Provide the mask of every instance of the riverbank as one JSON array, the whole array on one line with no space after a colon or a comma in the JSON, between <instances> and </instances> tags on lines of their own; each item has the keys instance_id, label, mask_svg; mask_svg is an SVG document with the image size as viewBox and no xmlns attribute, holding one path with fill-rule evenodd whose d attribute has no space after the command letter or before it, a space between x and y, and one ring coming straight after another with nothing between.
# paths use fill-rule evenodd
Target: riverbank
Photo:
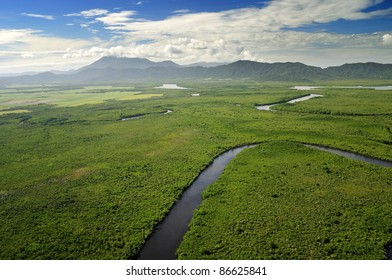
<instances>
[{"instance_id":1,"label":"riverbank","mask_svg":"<svg viewBox=\"0 0 392 280\"><path fill-rule=\"evenodd\" d=\"M137 258L140 260L174 260L176 257L176 252L184 236L188 229L188 224L192 218L193 212L196 208L202 202L201 195L204 189L216 181L222 173L227 164L233 159L242 151L249 148L255 147L255 145L247 145L231 149L221 154L213 160L211 164L204 170L200 174L196 179L184 192L179 200L177 201L163 221L157 226L147 240Z\"/></svg>"},{"instance_id":2,"label":"riverbank","mask_svg":"<svg viewBox=\"0 0 392 280\"><path fill-rule=\"evenodd\" d=\"M390 231L392 190L388 181L392 173L391 169L346 158L295 143L283 142L271 142L261 144L256 148L242 153L228 165L225 173L203 193L203 203L197 210L178 253L179 259L386 259L386 246L391 240Z\"/></svg>"}]
</instances>

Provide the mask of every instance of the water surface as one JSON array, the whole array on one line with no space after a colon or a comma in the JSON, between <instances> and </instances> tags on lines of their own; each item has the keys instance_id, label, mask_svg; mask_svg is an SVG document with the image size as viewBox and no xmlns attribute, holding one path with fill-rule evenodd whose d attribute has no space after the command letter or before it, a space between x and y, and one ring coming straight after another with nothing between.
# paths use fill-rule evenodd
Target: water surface
<instances>
[{"instance_id":1,"label":"water surface","mask_svg":"<svg viewBox=\"0 0 392 280\"><path fill-rule=\"evenodd\" d=\"M386 246L386 254L387 260L392 260L392 244L390 244Z\"/></svg>"},{"instance_id":2,"label":"water surface","mask_svg":"<svg viewBox=\"0 0 392 280\"><path fill-rule=\"evenodd\" d=\"M312 90L326 88L333 88L352 89L365 89L384 90L392 90L392 86L295 86L291 89L302 90Z\"/></svg>"},{"instance_id":3,"label":"water surface","mask_svg":"<svg viewBox=\"0 0 392 280\"><path fill-rule=\"evenodd\" d=\"M127 117L121 118L122 121L126 121L130 120L139 119L143 116L145 115L143 114L138 114L140 115L136 115Z\"/></svg>"},{"instance_id":4,"label":"water surface","mask_svg":"<svg viewBox=\"0 0 392 280\"><path fill-rule=\"evenodd\" d=\"M131 116L129 116L121 118L122 121L126 121L130 120L139 119L144 116L150 114L159 114L166 115L173 112L173 111L169 109L164 112L158 113L151 113L139 114Z\"/></svg>"},{"instance_id":5,"label":"water surface","mask_svg":"<svg viewBox=\"0 0 392 280\"><path fill-rule=\"evenodd\" d=\"M392 162L372 158L357 154L340 150L317 145L308 144L304 144L305 146L318 149L319 150L329 152L338 155L348 158L363 161L365 162L374 164L385 167L392 167Z\"/></svg>"},{"instance_id":6,"label":"water surface","mask_svg":"<svg viewBox=\"0 0 392 280\"><path fill-rule=\"evenodd\" d=\"M298 98L293 99L288 101L287 103L294 103L303 101L308 100L315 97L323 97L323 95L315 94L311 94ZM277 103L269 104L257 106L255 107L259 110L269 111L272 111L271 107L279 104L283 104L285 102L281 102Z\"/></svg>"},{"instance_id":7,"label":"water surface","mask_svg":"<svg viewBox=\"0 0 392 280\"><path fill-rule=\"evenodd\" d=\"M246 146L238 147L225 152L216 158L214 160L197 178L192 184L183 194L181 198L176 202L163 222L157 225L153 232L147 240L137 258L140 260L174 260L176 257L176 251L182 241L183 237L188 229L188 224L192 218L194 209L202 202L201 194L205 188L215 182L222 173L227 164L243 150L249 148L257 146L255 145L248 145Z\"/></svg>"},{"instance_id":8,"label":"water surface","mask_svg":"<svg viewBox=\"0 0 392 280\"><path fill-rule=\"evenodd\" d=\"M163 85L159 87L155 87L155 88L160 89L186 89L188 88L182 87L177 86L177 84L163 84Z\"/></svg>"}]
</instances>

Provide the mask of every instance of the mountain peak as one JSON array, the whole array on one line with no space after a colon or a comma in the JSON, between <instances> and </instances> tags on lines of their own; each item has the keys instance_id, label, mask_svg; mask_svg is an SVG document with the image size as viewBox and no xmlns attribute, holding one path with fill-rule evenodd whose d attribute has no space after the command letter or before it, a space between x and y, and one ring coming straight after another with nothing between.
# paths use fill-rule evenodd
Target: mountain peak
<instances>
[{"instance_id":1,"label":"mountain peak","mask_svg":"<svg viewBox=\"0 0 392 280\"><path fill-rule=\"evenodd\" d=\"M133 58L125 57L105 56L94 62L93 63L82 68L79 70L94 69L101 69L110 68L118 70L129 69L146 69L156 67L178 67L180 66L172 61L153 62L145 58Z\"/></svg>"}]
</instances>

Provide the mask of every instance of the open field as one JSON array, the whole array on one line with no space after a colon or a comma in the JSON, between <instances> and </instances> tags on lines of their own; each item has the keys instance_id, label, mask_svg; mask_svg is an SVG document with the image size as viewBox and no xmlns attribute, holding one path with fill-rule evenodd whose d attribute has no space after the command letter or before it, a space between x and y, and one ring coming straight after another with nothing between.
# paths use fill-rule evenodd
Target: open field
<instances>
[{"instance_id":1,"label":"open field","mask_svg":"<svg viewBox=\"0 0 392 280\"><path fill-rule=\"evenodd\" d=\"M26 110L7 110L9 111L5 110L7 111L0 111L0 115L11 114L27 113L30 111Z\"/></svg>"},{"instance_id":2,"label":"open field","mask_svg":"<svg viewBox=\"0 0 392 280\"><path fill-rule=\"evenodd\" d=\"M204 81L177 85L188 90L155 89L162 84L134 84L117 87L52 88L45 93L45 87L8 88L0 90L0 111L27 110L19 113L0 115L0 224L0 259L121 259L134 258L153 228L167 213L174 202L216 155L232 147L252 143L262 143L256 148L245 151L230 164L220 180L204 192L205 200L193 218L191 229L179 251L179 258L354 259L382 259L384 246L392 241L392 189L390 185L391 170L323 153L297 144L303 142L328 146L386 160L392 160L392 104L391 91L376 91L368 89L322 89L307 92L289 89L296 84L260 83L249 81ZM309 93L317 93L325 96L293 105L276 105L281 111L258 111L255 105L288 100ZM138 120L121 121L121 117L146 114ZM170 109L174 112L164 115L160 113Z\"/></svg>"},{"instance_id":3,"label":"open field","mask_svg":"<svg viewBox=\"0 0 392 280\"><path fill-rule=\"evenodd\" d=\"M91 86L75 88L48 86L49 87L27 88L21 87L15 88L12 87L4 89L0 89L0 110L11 108L17 106L45 104L51 104L63 107L86 105L87 104L98 104L110 99L115 100L129 100L142 99L162 96L162 94L140 94L140 92L132 91L132 88L122 87L100 86Z\"/></svg>"}]
</instances>

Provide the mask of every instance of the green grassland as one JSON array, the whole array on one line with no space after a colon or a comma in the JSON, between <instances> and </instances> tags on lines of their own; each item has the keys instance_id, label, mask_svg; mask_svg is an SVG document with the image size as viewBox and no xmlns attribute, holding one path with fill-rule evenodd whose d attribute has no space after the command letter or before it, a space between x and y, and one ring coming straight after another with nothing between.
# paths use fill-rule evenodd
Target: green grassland
<instances>
[{"instance_id":1,"label":"green grassland","mask_svg":"<svg viewBox=\"0 0 392 280\"><path fill-rule=\"evenodd\" d=\"M135 256L154 227L167 213L174 202L216 155L232 147L249 143L264 143L257 148L246 151L231 163L221 180L206 190L205 201L198 210L179 253L179 258L300 258L323 259L362 258L383 259L383 246L392 240L390 220L392 199L389 183L392 170L354 162L307 148L295 143L302 142L320 144L391 161L392 119L389 114L392 106L391 92L353 89L323 89L316 92L326 96L291 106L296 111L257 111L255 105L287 100L308 93L291 89L292 84L265 84L248 81L204 81L181 84L186 90L171 90L155 89L159 84L140 83L118 87L82 87L78 88L44 87L5 88L0 91L0 107L1 111L28 110L17 113L0 115L0 236L0 259L127 259ZM10 100L22 101L41 99L43 94L50 100L64 98L50 104L10 104ZM222 224L232 225L233 236L223 236ZM138 120L121 121L122 117L147 114ZM211 244L222 237L219 249L211 248ZM340 109L343 100L354 105ZM367 107L370 103L382 113L377 113ZM364 104L363 92L372 100ZM317 113L318 109L327 110L333 114ZM254 245L255 250L249 250L247 242ZM173 113L162 115L169 108ZM306 249L313 253L300 253ZM308 211L317 206L318 211ZM212 206L214 200L220 205ZM195 92L201 96L192 97Z\"/></svg>"},{"instance_id":2,"label":"green grassland","mask_svg":"<svg viewBox=\"0 0 392 280\"><path fill-rule=\"evenodd\" d=\"M12 87L5 89L0 89L0 110L2 110L17 106L45 104L52 104L64 107L85 105L86 104L98 104L110 99L117 100L132 100L163 96L160 94L140 94L140 92L132 91L132 88L123 87L101 86L91 86L71 88L63 87L47 86L49 87L27 88Z\"/></svg>"},{"instance_id":3,"label":"green grassland","mask_svg":"<svg viewBox=\"0 0 392 280\"><path fill-rule=\"evenodd\" d=\"M313 93L320 93L324 97L304 103L306 104L300 102L294 105L289 103L281 104L274 108L279 110L300 112L305 113L328 114L339 115L387 115L392 116L392 106L385 106L384 101L391 98L390 91L367 89L340 89L327 88L323 89L318 89L309 91Z\"/></svg>"},{"instance_id":4,"label":"green grassland","mask_svg":"<svg viewBox=\"0 0 392 280\"><path fill-rule=\"evenodd\" d=\"M0 111L0 115L11 114L26 113L30 111L26 110L4 110L5 111Z\"/></svg>"}]
</instances>

